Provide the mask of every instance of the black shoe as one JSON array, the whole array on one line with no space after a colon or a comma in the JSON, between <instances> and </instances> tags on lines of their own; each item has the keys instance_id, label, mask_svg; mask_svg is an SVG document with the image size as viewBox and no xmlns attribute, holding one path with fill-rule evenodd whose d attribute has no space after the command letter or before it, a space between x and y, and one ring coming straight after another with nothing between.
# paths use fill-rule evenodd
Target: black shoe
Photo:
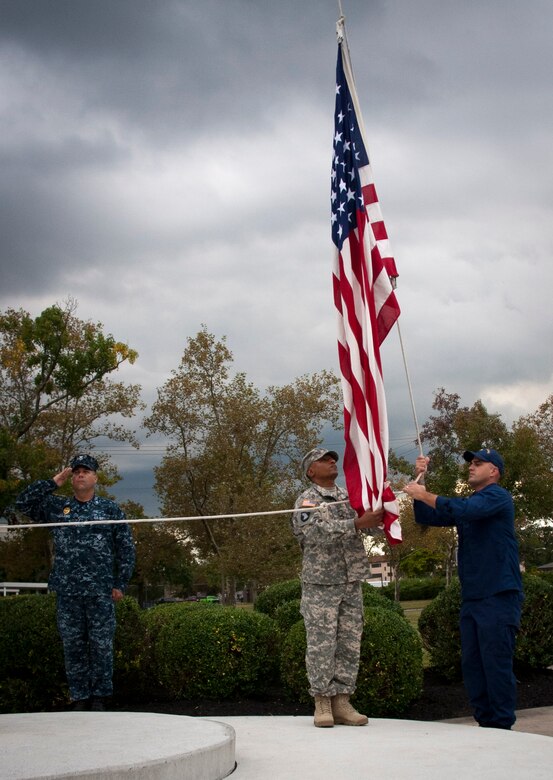
<instances>
[{"instance_id":1,"label":"black shoe","mask_svg":"<svg viewBox=\"0 0 553 780\"><path fill-rule=\"evenodd\" d=\"M87 711L89 708L89 699L83 700L77 700L72 702L71 707L71 711Z\"/></svg>"},{"instance_id":2,"label":"black shoe","mask_svg":"<svg viewBox=\"0 0 553 780\"><path fill-rule=\"evenodd\" d=\"M104 700L102 697L92 697L91 703L90 710L94 712L105 712L106 708Z\"/></svg>"}]
</instances>

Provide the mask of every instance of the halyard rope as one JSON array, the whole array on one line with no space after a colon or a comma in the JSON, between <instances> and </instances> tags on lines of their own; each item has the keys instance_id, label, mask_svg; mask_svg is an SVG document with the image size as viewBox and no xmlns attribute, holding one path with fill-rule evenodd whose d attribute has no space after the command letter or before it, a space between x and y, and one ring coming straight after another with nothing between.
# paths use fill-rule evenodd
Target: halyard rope
<instances>
[{"instance_id":1,"label":"halyard rope","mask_svg":"<svg viewBox=\"0 0 553 780\"><path fill-rule=\"evenodd\" d=\"M151 518L116 520L102 520L70 521L51 523L28 523L4 526L5 530L25 530L31 528L76 527L88 525L105 525L177 522L182 522L194 520L209 520L266 516L282 514L292 514L297 511L306 512L312 512L318 510L326 511L327 504L323 503L314 507L301 507L289 509L243 513L226 513L218 515L205 515L182 517L158 518ZM346 499L342 501L332 501L333 505L349 503Z\"/></svg>"}]
</instances>

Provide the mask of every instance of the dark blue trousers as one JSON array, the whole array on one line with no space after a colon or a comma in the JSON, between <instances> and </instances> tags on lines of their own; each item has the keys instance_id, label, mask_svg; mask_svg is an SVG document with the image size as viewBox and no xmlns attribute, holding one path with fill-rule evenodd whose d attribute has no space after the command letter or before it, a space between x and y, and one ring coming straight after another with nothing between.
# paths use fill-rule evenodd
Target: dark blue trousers
<instances>
[{"instance_id":1,"label":"dark blue trousers","mask_svg":"<svg viewBox=\"0 0 553 780\"><path fill-rule=\"evenodd\" d=\"M84 700L93 696L104 697L112 695L113 657L113 642L115 630L115 611L111 592L109 596L85 596L57 594L57 623L64 650L65 670L72 700Z\"/></svg>"},{"instance_id":2,"label":"dark blue trousers","mask_svg":"<svg viewBox=\"0 0 553 780\"><path fill-rule=\"evenodd\" d=\"M509 729L515 723L516 689L516 680L513 670L513 663L516 635L520 622L522 594L516 591L506 591L487 598L462 602L460 618L463 681L477 722L482 726Z\"/></svg>"}]
</instances>

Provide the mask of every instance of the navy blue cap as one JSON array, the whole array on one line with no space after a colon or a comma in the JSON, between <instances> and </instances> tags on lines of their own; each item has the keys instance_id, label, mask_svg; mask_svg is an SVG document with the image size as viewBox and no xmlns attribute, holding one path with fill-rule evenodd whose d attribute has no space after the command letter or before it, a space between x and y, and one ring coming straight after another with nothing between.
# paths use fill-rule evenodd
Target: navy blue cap
<instances>
[{"instance_id":1,"label":"navy blue cap","mask_svg":"<svg viewBox=\"0 0 553 780\"><path fill-rule=\"evenodd\" d=\"M70 462L70 467L74 470L80 467L96 472L99 467L98 461L90 455L86 454L82 454L74 457Z\"/></svg>"},{"instance_id":2,"label":"navy blue cap","mask_svg":"<svg viewBox=\"0 0 553 780\"><path fill-rule=\"evenodd\" d=\"M465 461L470 462L475 458L485 462L489 462L498 468L501 475L503 475L504 469L504 462L502 456L494 449L482 448L476 452L470 451L466 451L462 454Z\"/></svg>"}]
</instances>

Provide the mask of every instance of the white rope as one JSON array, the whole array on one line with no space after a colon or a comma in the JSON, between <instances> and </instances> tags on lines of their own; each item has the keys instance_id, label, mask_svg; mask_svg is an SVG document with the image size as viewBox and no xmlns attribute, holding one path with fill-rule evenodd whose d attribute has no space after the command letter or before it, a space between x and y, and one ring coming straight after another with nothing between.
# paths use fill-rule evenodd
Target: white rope
<instances>
[{"instance_id":1,"label":"white rope","mask_svg":"<svg viewBox=\"0 0 553 780\"><path fill-rule=\"evenodd\" d=\"M303 512L311 512L319 510L323 511L328 504L324 503L314 507L305 507L282 510L276 510L260 512L242 513L227 513L219 515L160 518L127 519L123 520L95 520L49 523L34 523L3 526L7 530L18 530L34 528L49 528L58 527L62 528L87 526L88 525L105 525L153 523L180 522L195 520L235 519L242 518L283 514L290 514L301 510ZM350 503L347 500L332 502L336 504Z\"/></svg>"}]
</instances>

